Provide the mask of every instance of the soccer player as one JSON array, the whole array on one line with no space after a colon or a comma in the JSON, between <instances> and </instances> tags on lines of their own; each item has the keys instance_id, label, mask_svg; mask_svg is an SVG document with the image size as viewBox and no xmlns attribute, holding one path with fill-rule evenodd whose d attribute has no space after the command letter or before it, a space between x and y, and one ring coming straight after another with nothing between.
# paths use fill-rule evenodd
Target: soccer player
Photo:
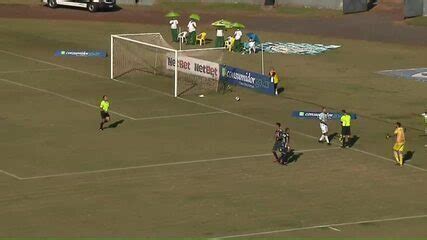
<instances>
[{"instance_id":1,"label":"soccer player","mask_svg":"<svg viewBox=\"0 0 427 240\"><path fill-rule=\"evenodd\" d=\"M100 111L101 117L100 130L104 130L104 124L110 121L110 116L108 111L109 111L110 104L108 100L108 96L106 95L104 95L100 104L101 113Z\"/></svg>"},{"instance_id":2,"label":"soccer player","mask_svg":"<svg viewBox=\"0 0 427 240\"><path fill-rule=\"evenodd\" d=\"M400 122L396 122L395 127L394 135L396 136L396 141L393 147L393 150L394 156L396 160L396 165L403 166L403 154L405 143L405 135L403 127L402 127Z\"/></svg>"},{"instance_id":3,"label":"soccer player","mask_svg":"<svg viewBox=\"0 0 427 240\"><path fill-rule=\"evenodd\" d=\"M279 162L279 158L277 154L277 151L280 151L282 147L283 143L283 131L281 127L281 124L277 122L276 125L277 127L275 131L274 136L275 141L273 147L272 152L275 158L274 162Z\"/></svg>"},{"instance_id":4,"label":"soccer player","mask_svg":"<svg viewBox=\"0 0 427 240\"><path fill-rule=\"evenodd\" d=\"M281 154L282 154L280 158L280 163L285 165L288 163L287 158L287 154L290 150L290 130L289 128L285 128L285 130L283 134L282 141Z\"/></svg>"},{"instance_id":5,"label":"soccer player","mask_svg":"<svg viewBox=\"0 0 427 240\"><path fill-rule=\"evenodd\" d=\"M343 116L342 114L341 120L340 118L342 128L341 132L342 138L342 146L340 147L344 148L349 147L348 142L351 135L351 131L350 127L351 123L351 116L345 111L347 110L342 110Z\"/></svg>"},{"instance_id":6,"label":"soccer player","mask_svg":"<svg viewBox=\"0 0 427 240\"><path fill-rule=\"evenodd\" d=\"M320 113L318 118L320 122L321 136L319 140L318 139L319 143L326 141L328 145L332 145L331 144L328 137L328 126L327 121L329 118L328 114L325 107L323 107L322 110L322 112Z\"/></svg>"}]
</instances>

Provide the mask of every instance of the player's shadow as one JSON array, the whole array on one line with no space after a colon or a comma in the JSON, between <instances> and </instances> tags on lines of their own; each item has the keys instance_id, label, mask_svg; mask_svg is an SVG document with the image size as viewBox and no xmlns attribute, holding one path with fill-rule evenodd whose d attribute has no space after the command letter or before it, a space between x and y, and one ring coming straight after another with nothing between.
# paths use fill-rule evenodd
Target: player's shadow
<instances>
[{"instance_id":1,"label":"player's shadow","mask_svg":"<svg viewBox=\"0 0 427 240\"><path fill-rule=\"evenodd\" d=\"M281 87L277 88L277 91L279 95L284 92L284 87Z\"/></svg>"},{"instance_id":2,"label":"player's shadow","mask_svg":"<svg viewBox=\"0 0 427 240\"><path fill-rule=\"evenodd\" d=\"M349 139L349 143L348 145L349 147L353 147L360 138L359 136L355 135L354 135L350 138Z\"/></svg>"},{"instance_id":3,"label":"player's shadow","mask_svg":"<svg viewBox=\"0 0 427 240\"><path fill-rule=\"evenodd\" d=\"M412 159L415 152L416 151L407 151L403 156L403 160L404 162L409 161Z\"/></svg>"},{"instance_id":4,"label":"player's shadow","mask_svg":"<svg viewBox=\"0 0 427 240\"><path fill-rule=\"evenodd\" d=\"M287 164L292 163L296 163L303 154L302 152L296 153L292 148L289 152L286 160Z\"/></svg>"},{"instance_id":5,"label":"player's shadow","mask_svg":"<svg viewBox=\"0 0 427 240\"><path fill-rule=\"evenodd\" d=\"M334 138L339 134L335 132L335 133L330 134L328 137L329 141L332 142Z\"/></svg>"},{"instance_id":6,"label":"player's shadow","mask_svg":"<svg viewBox=\"0 0 427 240\"><path fill-rule=\"evenodd\" d=\"M125 120L123 119L121 120L120 120L110 124L107 128L116 128L123 123L124 123Z\"/></svg>"}]
</instances>

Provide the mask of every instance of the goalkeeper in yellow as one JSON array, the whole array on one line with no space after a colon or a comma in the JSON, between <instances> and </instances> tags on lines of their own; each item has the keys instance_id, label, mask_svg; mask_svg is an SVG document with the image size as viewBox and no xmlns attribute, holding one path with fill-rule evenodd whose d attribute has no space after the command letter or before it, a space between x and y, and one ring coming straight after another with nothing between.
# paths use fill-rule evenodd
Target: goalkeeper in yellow
<instances>
[{"instance_id":1,"label":"goalkeeper in yellow","mask_svg":"<svg viewBox=\"0 0 427 240\"><path fill-rule=\"evenodd\" d=\"M405 145L405 132L400 122L396 122L394 134L396 137L396 141L393 147L394 156L396 161L396 165L401 166L403 166L403 153Z\"/></svg>"}]
</instances>

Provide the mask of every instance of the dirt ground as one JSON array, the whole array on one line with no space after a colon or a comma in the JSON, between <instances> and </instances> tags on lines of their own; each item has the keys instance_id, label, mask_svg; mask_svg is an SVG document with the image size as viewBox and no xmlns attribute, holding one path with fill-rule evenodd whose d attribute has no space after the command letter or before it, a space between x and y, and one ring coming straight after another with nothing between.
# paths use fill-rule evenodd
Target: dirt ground
<instances>
[{"instance_id":1,"label":"dirt ground","mask_svg":"<svg viewBox=\"0 0 427 240\"><path fill-rule=\"evenodd\" d=\"M387 11L383 9L380 11L374 9L369 12L339 16L313 17L297 17L274 13L267 10L251 13L241 13L221 12L221 17L227 19L232 19L246 24L248 29L255 31L277 32L303 34L309 34L330 37L406 44L421 45L427 44L427 28L421 27L409 26L402 22L402 16L397 12L393 10ZM5 18L25 18L92 21L108 21L150 24L165 24L164 11L151 7L130 7L124 8L111 12L100 12L93 14L84 10L64 8L52 9L38 5L1 5L0 10L0 17ZM219 18L217 11L201 13L202 17L201 25L211 23Z\"/></svg>"}]
</instances>

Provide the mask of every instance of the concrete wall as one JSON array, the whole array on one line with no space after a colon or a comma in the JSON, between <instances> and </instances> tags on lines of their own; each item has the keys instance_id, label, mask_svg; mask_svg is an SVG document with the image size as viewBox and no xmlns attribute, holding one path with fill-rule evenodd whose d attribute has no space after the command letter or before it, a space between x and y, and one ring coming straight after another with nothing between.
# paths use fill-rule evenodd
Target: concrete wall
<instances>
[{"instance_id":1,"label":"concrete wall","mask_svg":"<svg viewBox=\"0 0 427 240\"><path fill-rule=\"evenodd\" d=\"M321 8L329 9L342 10L343 8L343 0L276 0L276 4L281 5L286 5L286 4L304 7ZM263 0L117 0L117 4L135 4L135 3L143 5L152 5L157 2L161 1L180 2L184 2L219 3L241 3L254 4L263 5L265 1Z\"/></svg>"},{"instance_id":2,"label":"concrete wall","mask_svg":"<svg viewBox=\"0 0 427 240\"><path fill-rule=\"evenodd\" d=\"M405 0L404 3L404 17L406 18L411 17L422 16L423 14L423 4L424 0Z\"/></svg>"},{"instance_id":3,"label":"concrete wall","mask_svg":"<svg viewBox=\"0 0 427 240\"><path fill-rule=\"evenodd\" d=\"M424 9L424 16L427 16L427 0L424 0L424 4L423 2L424 6L423 7Z\"/></svg>"},{"instance_id":4,"label":"concrete wall","mask_svg":"<svg viewBox=\"0 0 427 240\"><path fill-rule=\"evenodd\" d=\"M276 0L276 2L280 5L286 4L298 6L308 7L317 8L321 8L338 10L342 10L343 8L343 0Z\"/></svg>"},{"instance_id":5,"label":"concrete wall","mask_svg":"<svg viewBox=\"0 0 427 240\"><path fill-rule=\"evenodd\" d=\"M343 12L344 14L351 13L363 12L368 10L368 1L366 0L343 0Z\"/></svg>"}]
</instances>

